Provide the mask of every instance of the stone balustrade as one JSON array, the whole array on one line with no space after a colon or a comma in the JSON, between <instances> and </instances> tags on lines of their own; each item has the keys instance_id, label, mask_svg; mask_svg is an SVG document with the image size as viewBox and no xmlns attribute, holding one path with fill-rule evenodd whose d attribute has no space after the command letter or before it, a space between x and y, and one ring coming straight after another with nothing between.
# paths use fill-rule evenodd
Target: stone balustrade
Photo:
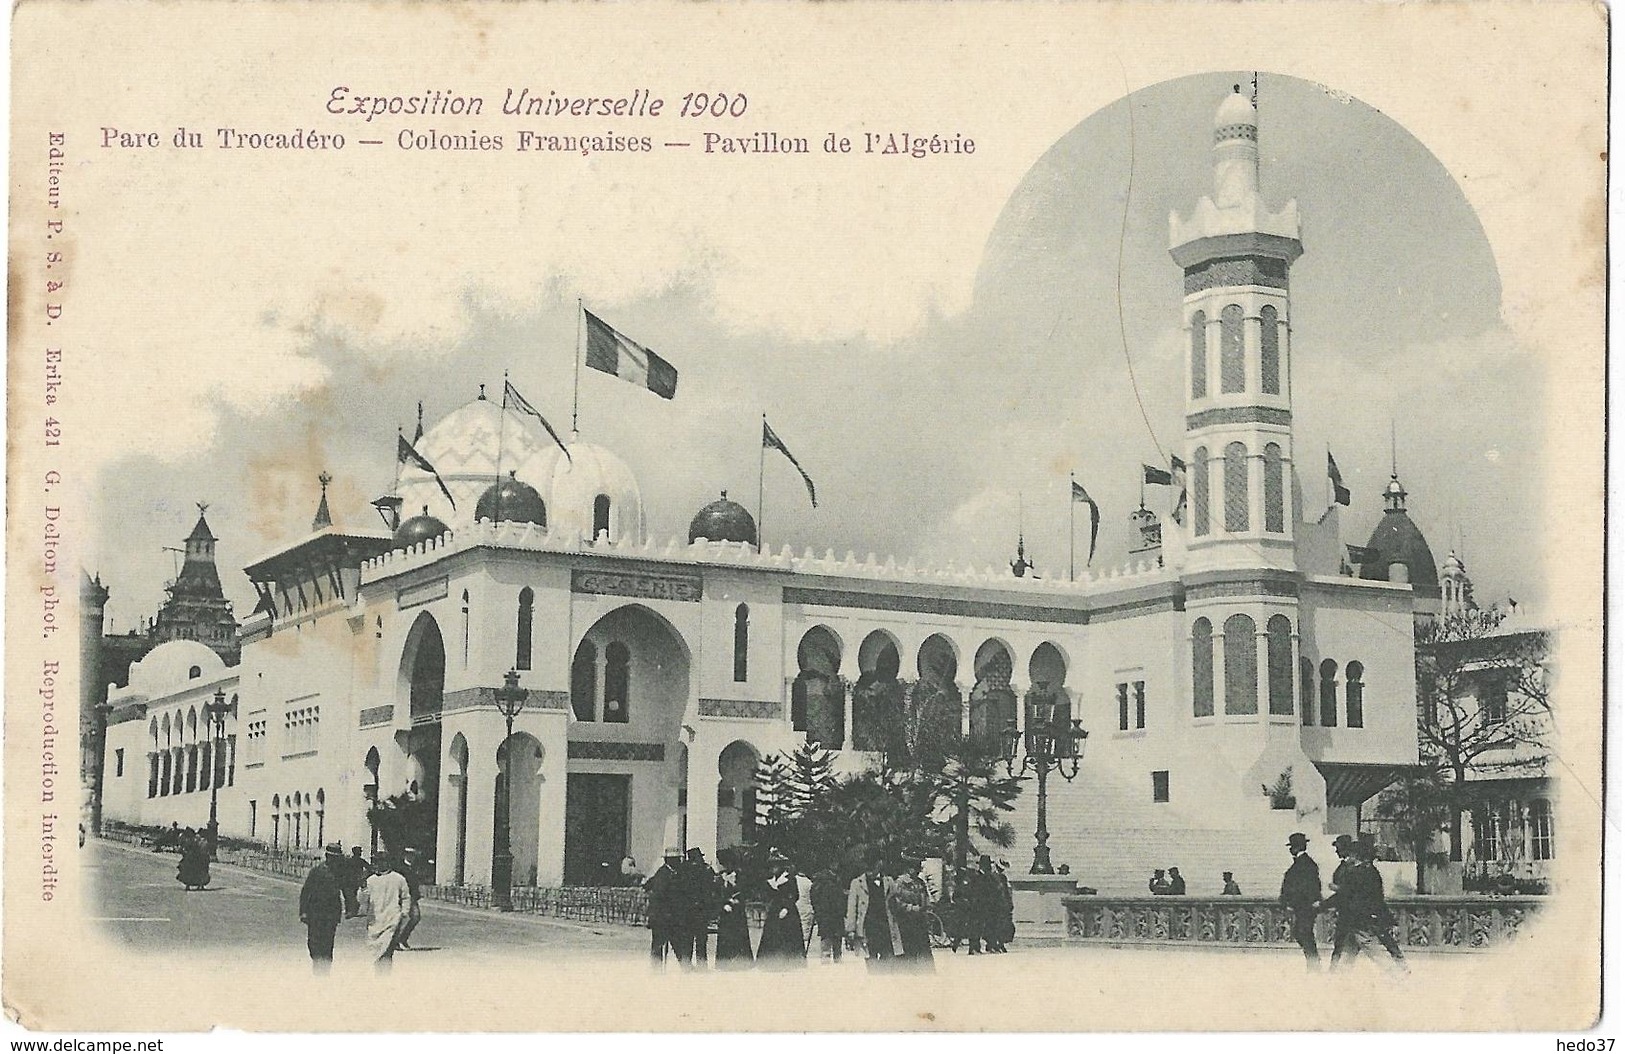
<instances>
[{"instance_id":1,"label":"stone balustrade","mask_svg":"<svg viewBox=\"0 0 1625 1054\"><path fill-rule=\"evenodd\" d=\"M1090 895L1065 898L1066 934L1069 941L1106 944L1153 944L1296 948L1291 936L1291 912L1273 899L1260 897L1107 897ZM1401 946L1413 950L1473 951L1488 948L1515 935L1543 904L1542 897L1460 897L1395 897L1388 900ZM1335 912L1323 912L1317 917L1316 939L1325 949L1331 946Z\"/></svg>"}]
</instances>

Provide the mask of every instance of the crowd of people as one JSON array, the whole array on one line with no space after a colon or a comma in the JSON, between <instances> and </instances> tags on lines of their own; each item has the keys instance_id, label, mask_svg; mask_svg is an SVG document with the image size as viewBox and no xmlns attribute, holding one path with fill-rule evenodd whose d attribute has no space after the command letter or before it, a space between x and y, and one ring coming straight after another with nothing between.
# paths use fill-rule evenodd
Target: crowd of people
<instances>
[{"instance_id":1,"label":"crowd of people","mask_svg":"<svg viewBox=\"0 0 1625 1054\"><path fill-rule=\"evenodd\" d=\"M326 845L323 859L308 872L300 893L299 916L307 931L307 947L314 972L321 975L331 970L337 931L343 920L361 918L361 893L365 889L367 904L367 943L377 971L384 974L391 969L395 951L410 950L410 938L422 917L420 880L417 874L416 849L406 848L399 856L382 851L366 861L360 847L353 847L348 857L340 843Z\"/></svg>"},{"instance_id":2,"label":"crowd of people","mask_svg":"<svg viewBox=\"0 0 1625 1054\"><path fill-rule=\"evenodd\" d=\"M662 865L646 879L651 962L659 968L671 961L686 969L707 968L710 956L709 933L716 929L715 967L720 970L750 969L779 970L805 967L815 953L822 962L837 963L848 950L862 955L874 971L929 971L933 966L931 922L941 891L933 889L918 858L874 856L861 874L843 875L826 866L810 876L799 872L781 852L769 852L764 876L751 880L747 851L736 847L719 852L719 868L712 869L699 849L667 849ZM1005 951L1014 934L1009 883L985 856L979 868L962 874L956 887L954 947L967 940L972 950ZM760 904L761 928L753 946L750 917L756 904Z\"/></svg>"}]
</instances>

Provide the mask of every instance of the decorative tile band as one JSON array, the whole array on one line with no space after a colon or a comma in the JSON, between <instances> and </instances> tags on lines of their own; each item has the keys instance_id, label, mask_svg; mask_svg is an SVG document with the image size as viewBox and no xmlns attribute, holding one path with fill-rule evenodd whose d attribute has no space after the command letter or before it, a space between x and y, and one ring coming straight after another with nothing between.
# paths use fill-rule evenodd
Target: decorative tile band
<instances>
[{"instance_id":1,"label":"decorative tile band","mask_svg":"<svg viewBox=\"0 0 1625 1054\"><path fill-rule=\"evenodd\" d=\"M392 704L361 709L359 716L359 728L365 728L392 723L394 708Z\"/></svg>"},{"instance_id":2,"label":"decorative tile band","mask_svg":"<svg viewBox=\"0 0 1625 1054\"><path fill-rule=\"evenodd\" d=\"M567 758L585 760L661 762L665 760L664 744L650 743L599 741L579 741L573 740L568 743Z\"/></svg>"},{"instance_id":3,"label":"decorative tile band","mask_svg":"<svg viewBox=\"0 0 1625 1054\"><path fill-rule=\"evenodd\" d=\"M709 699L702 698L699 702L699 712L701 716L763 720L780 720L783 716L783 704L777 701Z\"/></svg>"},{"instance_id":4,"label":"decorative tile band","mask_svg":"<svg viewBox=\"0 0 1625 1054\"><path fill-rule=\"evenodd\" d=\"M449 588L447 575L398 589L397 596L398 609L402 610L447 597Z\"/></svg>"},{"instance_id":5,"label":"decorative tile band","mask_svg":"<svg viewBox=\"0 0 1625 1054\"><path fill-rule=\"evenodd\" d=\"M481 686L447 693L443 697L442 711L450 711L481 708L496 708L495 687ZM527 689L527 698L524 705L524 710L563 710L569 707L569 697L567 692L560 690Z\"/></svg>"},{"instance_id":6,"label":"decorative tile band","mask_svg":"<svg viewBox=\"0 0 1625 1054\"><path fill-rule=\"evenodd\" d=\"M582 569L574 569L572 573L572 592L578 593L621 596L644 599L696 602L701 600L703 589L701 574L670 571L651 572L627 570L605 571Z\"/></svg>"}]
</instances>

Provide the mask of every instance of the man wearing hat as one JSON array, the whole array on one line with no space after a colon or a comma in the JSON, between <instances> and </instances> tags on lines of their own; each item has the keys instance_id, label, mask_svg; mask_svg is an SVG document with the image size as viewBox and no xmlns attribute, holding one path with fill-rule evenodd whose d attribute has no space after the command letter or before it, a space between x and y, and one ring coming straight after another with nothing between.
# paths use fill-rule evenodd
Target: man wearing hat
<instances>
[{"instance_id":1,"label":"man wearing hat","mask_svg":"<svg viewBox=\"0 0 1625 1054\"><path fill-rule=\"evenodd\" d=\"M1347 885L1350 873L1356 862L1357 839L1347 834L1340 834L1333 839L1333 848L1340 860L1329 883L1332 893L1322 901L1322 908L1336 905L1336 892ZM1334 968L1347 950L1350 943L1349 912L1339 910L1334 923L1331 963Z\"/></svg>"},{"instance_id":2,"label":"man wearing hat","mask_svg":"<svg viewBox=\"0 0 1625 1054\"><path fill-rule=\"evenodd\" d=\"M1292 938L1302 947L1308 969L1319 969L1319 958L1315 935L1315 918L1322 891L1318 865L1307 853L1308 837L1299 831L1289 836L1287 847L1293 859L1283 878L1279 901L1292 911Z\"/></svg>"},{"instance_id":3,"label":"man wearing hat","mask_svg":"<svg viewBox=\"0 0 1625 1054\"><path fill-rule=\"evenodd\" d=\"M652 964L657 968L663 967L666 951L669 947L675 958L685 969L690 967L694 940L685 928L689 909L686 895L689 884L684 875L684 858L681 850L674 846L666 848L662 865L643 883L648 896L648 926L651 932L650 952Z\"/></svg>"},{"instance_id":4,"label":"man wearing hat","mask_svg":"<svg viewBox=\"0 0 1625 1054\"><path fill-rule=\"evenodd\" d=\"M299 919L307 927L307 946L312 963L313 973L324 976L332 966L336 931L344 914L344 898L342 890L343 873L345 869L343 847L335 843L326 846L324 859L313 867L307 875L300 893Z\"/></svg>"}]
</instances>

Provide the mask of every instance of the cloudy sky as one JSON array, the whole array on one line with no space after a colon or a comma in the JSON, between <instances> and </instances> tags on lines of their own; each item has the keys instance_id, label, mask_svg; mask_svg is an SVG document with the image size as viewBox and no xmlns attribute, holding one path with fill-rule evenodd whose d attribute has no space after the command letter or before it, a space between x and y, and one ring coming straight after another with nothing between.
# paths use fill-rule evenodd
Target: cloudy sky
<instances>
[{"instance_id":1,"label":"cloudy sky","mask_svg":"<svg viewBox=\"0 0 1625 1054\"><path fill-rule=\"evenodd\" d=\"M581 378L582 437L617 451L640 477L651 534L676 535L720 488L754 506L762 412L820 485L816 511L787 463L768 458L764 531L768 545L996 566L1012 558L1019 523L1042 573L1065 575L1068 472L1075 471L1103 507L1100 567L1125 560L1141 465L1180 445L1180 274L1168 255L1168 217L1209 192L1211 113L1239 74L1218 72L1150 86L1088 115L1047 148L954 175L945 165L888 168L872 188L820 157L800 173L765 163L720 177L702 163L643 172L614 158L543 180L504 158L505 181L422 179L405 163L363 203L316 160L281 166L276 178L209 175L191 188L173 165L124 172L143 202L140 225L110 232L103 251L130 301L151 307L123 337L127 352L95 383L130 394L145 413L99 438L98 541L87 561L111 589L115 630L153 612L174 569L170 554L207 500L229 594L246 614L253 595L238 567L307 529L322 468L336 476L330 499L341 524L377 526L368 501L391 486L394 433L423 401L429 423L510 374L560 429L569 426L577 299L679 368L679 396L669 403L589 371ZM1260 81L1262 188L1272 206L1298 199L1306 253L1292 270L1295 441L1309 517L1318 515L1328 446L1355 495L1344 540L1359 545L1379 518L1393 431L1411 511L1436 553L1463 550L1481 598L1540 598L1543 571L1527 557L1539 529L1542 368L1502 322L1500 278L1485 234L1453 177L1406 129L1357 100L1293 78L1265 74ZM186 274L127 266L154 230L217 231ZM693 194L732 196L733 206L643 212L635 203L653 179L692 179ZM160 384L165 346L198 346L206 332L218 349ZM172 210L149 204L154 182L196 192Z\"/></svg>"}]
</instances>

